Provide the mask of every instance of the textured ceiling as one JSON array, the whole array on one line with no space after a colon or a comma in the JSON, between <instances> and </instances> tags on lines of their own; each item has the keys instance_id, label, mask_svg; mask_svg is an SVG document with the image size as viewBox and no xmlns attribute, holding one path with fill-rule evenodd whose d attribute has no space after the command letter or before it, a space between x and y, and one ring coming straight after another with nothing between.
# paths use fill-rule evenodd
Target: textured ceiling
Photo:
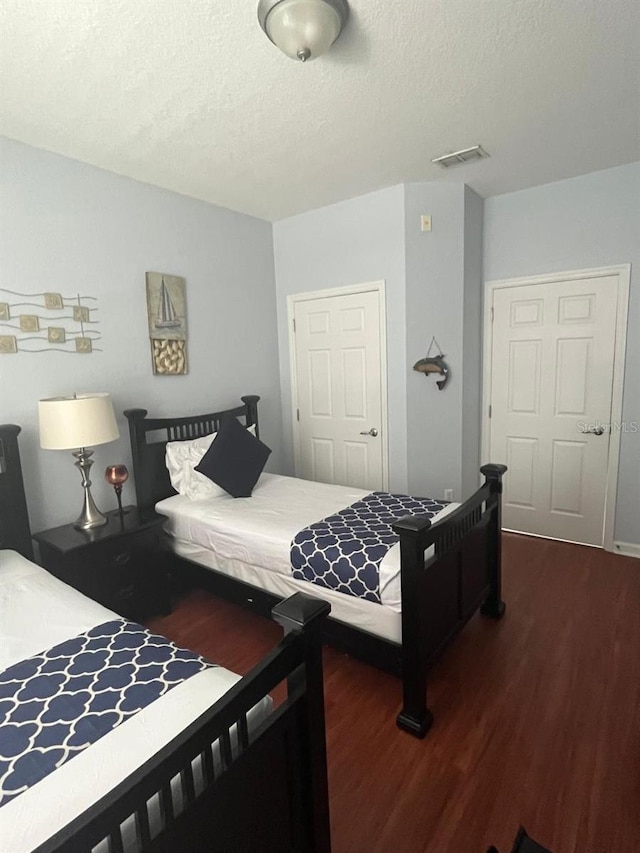
<instances>
[{"instance_id":1,"label":"textured ceiling","mask_svg":"<svg viewBox=\"0 0 640 853\"><path fill-rule=\"evenodd\" d=\"M288 59L267 40L256 21L257 0L2 0L0 7L0 133L111 171L240 211L273 220L401 182L443 180L464 181L484 197L639 160L640 4L633 0L352 0L347 28L328 54L305 66ZM492 158L444 172L430 162L432 156L481 143Z\"/></svg>"}]
</instances>

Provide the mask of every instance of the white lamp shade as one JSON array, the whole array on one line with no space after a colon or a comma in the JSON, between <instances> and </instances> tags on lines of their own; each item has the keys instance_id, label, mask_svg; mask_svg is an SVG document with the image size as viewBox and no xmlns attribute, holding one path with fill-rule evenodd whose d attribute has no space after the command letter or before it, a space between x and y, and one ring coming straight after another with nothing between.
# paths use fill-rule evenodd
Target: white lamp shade
<instances>
[{"instance_id":1,"label":"white lamp shade","mask_svg":"<svg viewBox=\"0 0 640 853\"><path fill-rule=\"evenodd\" d=\"M328 50L340 33L342 26L341 17L335 9L323 0L283 0L271 9L265 21L265 31L273 43L292 59L301 59L301 53L308 51L307 61L312 60Z\"/></svg>"},{"instance_id":2,"label":"white lamp shade","mask_svg":"<svg viewBox=\"0 0 640 853\"><path fill-rule=\"evenodd\" d=\"M79 395L72 397L59 397L40 400L38 405L40 445L43 449L53 449L66 450L96 446L115 440L120 437L110 395L105 393Z\"/></svg>"}]
</instances>

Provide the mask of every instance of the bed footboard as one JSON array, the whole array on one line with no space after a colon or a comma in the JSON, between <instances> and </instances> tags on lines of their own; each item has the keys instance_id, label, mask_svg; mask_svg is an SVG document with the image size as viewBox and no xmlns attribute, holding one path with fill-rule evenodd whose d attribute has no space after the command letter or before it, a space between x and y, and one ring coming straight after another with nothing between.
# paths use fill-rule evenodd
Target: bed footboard
<instances>
[{"instance_id":1,"label":"bed footboard","mask_svg":"<svg viewBox=\"0 0 640 853\"><path fill-rule=\"evenodd\" d=\"M331 607L326 602L298 593L273 608L273 616L285 629L285 637L273 651L194 723L103 799L37 849L33 853L89 853L96 844L107 839L111 853L123 851L127 823L135 831L134 848L149 853L174 853L180 849L192 853L254 853L255 849L267 853L329 853L330 848L321 646L322 624ZM252 708L286 679L288 696L251 732L246 717ZM150 816L151 803L159 803L162 828L158 835ZM176 779L184 808L176 808Z\"/></svg>"},{"instance_id":2,"label":"bed footboard","mask_svg":"<svg viewBox=\"0 0 640 853\"><path fill-rule=\"evenodd\" d=\"M397 719L398 726L418 737L424 737L433 722L433 716L427 705L427 670L442 650L479 608L484 615L499 618L504 614L505 606L501 596L501 507L502 477L507 469L505 465L489 464L480 468L486 479L478 491L455 511L441 521L432 525L429 519L421 516L408 516L397 521L393 528L400 537L401 557L403 707Z\"/></svg>"}]
</instances>

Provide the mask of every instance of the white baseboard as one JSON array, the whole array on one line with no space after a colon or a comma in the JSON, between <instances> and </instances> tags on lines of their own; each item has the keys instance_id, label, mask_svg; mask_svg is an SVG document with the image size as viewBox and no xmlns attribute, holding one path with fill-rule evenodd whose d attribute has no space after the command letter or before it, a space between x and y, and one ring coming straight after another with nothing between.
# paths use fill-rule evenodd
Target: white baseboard
<instances>
[{"instance_id":1,"label":"white baseboard","mask_svg":"<svg viewBox=\"0 0 640 853\"><path fill-rule=\"evenodd\" d=\"M614 541L614 552L623 555L633 557L640 559L640 544L629 543L618 541Z\"/></svg>"}]
</instances>

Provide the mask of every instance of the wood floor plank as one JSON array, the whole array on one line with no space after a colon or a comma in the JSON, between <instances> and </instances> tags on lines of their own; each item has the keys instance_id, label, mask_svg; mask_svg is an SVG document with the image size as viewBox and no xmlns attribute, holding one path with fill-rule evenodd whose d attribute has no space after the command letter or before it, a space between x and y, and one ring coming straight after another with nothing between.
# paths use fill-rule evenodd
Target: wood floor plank
<instances>
[{"instance_id":1,"label":"wood floor plank","mask_svg":"<svg viewBox=\"0 0 640 853\"><path fill-rule=\"evenodd\" d=\"M419 742L394 727L400 692L399 680L330 649L325 650L325 688L333 853L484 853L491 843L507 853L519 824L554 853L638 853L640 849L640 562L591 548L508 534L504 538L504 593L508 613L499 624L476 615L431 673L430 702L436 721L426 740ZM243 674L281 637L277 625L196 590L182 600L171 615L151 621L150 627Z\"/></svg>"}]
</instances>

